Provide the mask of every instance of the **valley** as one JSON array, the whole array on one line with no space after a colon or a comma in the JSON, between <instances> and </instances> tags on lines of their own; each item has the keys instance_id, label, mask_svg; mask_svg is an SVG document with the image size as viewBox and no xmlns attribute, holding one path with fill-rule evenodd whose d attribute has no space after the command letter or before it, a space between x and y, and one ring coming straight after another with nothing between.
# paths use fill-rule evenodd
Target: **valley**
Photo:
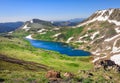
<instances>
[{"instance_id":1,"label":"valley","mask_svg":"<svg viewBox=\"0 0 120 83\"><path fill-rule=\"evenodd\" d=\"M120 14L120 8L115 8L117 9L112 9L100 10L91 15L91 16L78 24L73 26L64 26L60 24L58 25L60 26L55 26L52 22L38 19L33 19L24 23L23 25L12 32L2 33L0 35L0 82L11 83L16 83L14 82L22 83L20 82L27 83L57 83L55 82L62 83L112 83L119 83L120 81L120 18L119 20ZM47 74L52 71L54 73L59 72L60 76L59 77L55 76L52 77L54 78L47 78L46 74ZM88 52L87 56L86 53L79 52L77 51L84 50L84 52ZM66 73L71 75L72 76L67 76L65 75ZM73 52L76 51L78 52Z\"/></svg>"}]
</instances>

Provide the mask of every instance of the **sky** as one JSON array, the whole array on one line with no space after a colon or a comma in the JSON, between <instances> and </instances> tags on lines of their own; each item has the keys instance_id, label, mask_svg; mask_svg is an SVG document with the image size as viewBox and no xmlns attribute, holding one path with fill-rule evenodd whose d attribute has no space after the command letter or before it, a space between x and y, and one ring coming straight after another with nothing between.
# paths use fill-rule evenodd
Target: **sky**
<instances>
[{"instance_id":1,"label":"sky","mask_svg":"<svg viewBox=\"0 0 120 83\"><path fill-rule=\"evenodd\" d=\"M0 22L5 22L22 21L26 21L31 19L36 18L43 20L66 20L76 18L86 18L88 17L96 11L99 10L111 8L120 8L120 0L0 0Z\"/></svg>"}]
</instances>

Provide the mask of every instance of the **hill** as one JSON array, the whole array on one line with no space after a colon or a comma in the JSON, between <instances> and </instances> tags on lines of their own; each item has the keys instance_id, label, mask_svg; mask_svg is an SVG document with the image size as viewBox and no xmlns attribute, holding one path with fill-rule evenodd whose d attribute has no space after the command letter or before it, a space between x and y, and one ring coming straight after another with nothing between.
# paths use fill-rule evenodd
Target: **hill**
<instances>
[{"instance_id":1,"label":"hill","mask_svg":"<svg viewBox=\"0 0 120 83\"><path fill-rule=\"evenodd\" d=\"M0 23L0 33L3 33L13 31L21 27L24 23L22 22L11 22L7 23Z\"/></svg>"}]
</instances>

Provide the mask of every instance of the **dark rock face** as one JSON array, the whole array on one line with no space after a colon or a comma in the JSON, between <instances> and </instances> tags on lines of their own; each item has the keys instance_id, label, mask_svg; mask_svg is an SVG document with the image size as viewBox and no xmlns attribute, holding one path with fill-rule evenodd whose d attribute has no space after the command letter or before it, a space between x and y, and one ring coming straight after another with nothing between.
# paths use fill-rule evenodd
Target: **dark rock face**
<instances>
[{"instance_id":1,"label":"dark rock face","mask_svg":"<svg viewBox=\"0 0 120 83\"><path fill-rule=\"evenodd\" d=\"M1 78L0 79L0 83L4 83L5 80Z\"/></svg>"},{"instance_id":2,"label":"dark rock face","mask_svg":"<svg viewBox=\"0 0 120 83\"><path fill-rule=\"evenodd\" d=\"M117 65L113 62L115 61L108 60L104 60L99 63L103 66L108 66L106 67L111 66Z\"/></svg>"},{"instance_id":3,"label":"dark rock face","mask_svg":"<svg viewBox=\"0 0 120 83\"><path fill-rule=\"evenodd\" d=\"M88 73L88 76L94 76L93 73Z\"/></svg>"},{"instance_id":4,"label":"dark rock face","mask_svg":"<svg viewBox=\"0 0 120 83\"><path fill-rule=\"evenodd\" d=\"M109 60L102 60L98 62L95 64L96 69L103 67L105 71L106 70L113 70L117 72L120 72L120 66L114 63L116 62Z\"/></svg>"}]
</instances>

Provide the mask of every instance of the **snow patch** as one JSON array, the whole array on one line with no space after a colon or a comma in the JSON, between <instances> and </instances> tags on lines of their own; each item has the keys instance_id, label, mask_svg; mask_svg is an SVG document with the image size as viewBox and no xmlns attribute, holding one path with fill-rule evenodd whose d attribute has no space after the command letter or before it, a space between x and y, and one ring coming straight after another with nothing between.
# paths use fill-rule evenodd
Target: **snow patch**
<instances>
[{"instance_id":1,"label":"snow patch","mask_svg":"<svg viewBox=\"0 0 120 83\"><path fill-rule=\"evenodd\" d=\"M62 34L60 33L56 34L52 37L57 37Z\"/></svg>"},{"instance_id":2,"label":"snow patch","mask_svg":"<svg viewBox=\"0 0 120 83\"><path fill-rule=\"evenodd\" d=\"M120 54L116 54L110 57L112 58L109 58L117 64L120 65Z\"/></svg>"},{"instance_id":3,"label":"snow patch","mask_svg":"<svg viewBox=\"0 0 120 83\"><path fill-rule=\"evenodd\" d=\"M71 37L65 42L68 43L75 37Z\"/></svg>"},{"instance_id":4,"label":"snow patch","mask_svg":"<svg viewBox=\"0 0 120 83\"><path fill-rule=\"evenodd\" d=\"M93 44L96 40L101 39L105 37L105 35L104 35L100 37L95 40L94 40L89 44Z\"/></svg>"},{"instance_id":5,"label":"snow patch","mask_svg":"<svg viewBox=\"0 0 120 83\"><path fill-rule=\"evenodd\" d=\"M99 57L95 58L92 62L94 63L99 60L102 59L106 58L108 56L102 56L104 57Z\"/></svg>"},{"instance_id":6,"label":"snow patch","mask_svg":"<svg viewBox=\"0 0 120 83\"><path fill-rule=\"evenodd\" d=\"M120 33L120 28L118 27L114 29L116 30L115 31L118 33Z\"/></svg>"},{"instance_id":7,"label":"snow patch","mask_svg":"<svg viewBox=\"0 0 120 83\"><path fill-rule=\"evenodd\" d=\"M112 48L110 46L105 46L107 47L104 49L109 50Z\"/></svg>"},{"instance_id":8,"label":"snow patch","mask_svg":"<svg viewBox=\"0 0 120 83\"><path fill-rule=\"evenodd\" d=\"M27 24L21 29L25 29L23 30L27 31L32 27L27 27L28 24Z\"/></svg>"},{"instance_id":9,"label":"snow patch","mask_svg":"<svg viewBox=\"0 0 120 83\"><path fill-rule=\"evenodd\" d=\"M33 39L32 36L33 35L29 35L24 38L30 39Z\"/></svg>"},{"instance_id":10,"label":"snow patch","mask_svg":"<svg viewBox=\"0 0 120 83\"><path fill-rule=\"evenodd\" d=\"M120 35L119 33L118 35L114 36L111 38L105 39L104 41L108 42L114 39L119 37Z\"/></svg>"},{"instance_id":11,"label":"snow patch","mask_svg":"<svg viewBox=\"0 0 120 83\"><path fill-rule=\"evenodd\" d=\"M80 37L79 40L81 40L83 38L88 36L88 34L84 34L86 35Z\"/></svg>"},{"instance_id":12,"label":"snow patch","mask_svg":"<svg viewBox=\"0 0 120 83\"><path fill-rule=\"evenodd\" d=\"M38 31L37 32L41 33L47 29L42 29Z\"/></svg>"},{"instance_id":13,"label":"snow patch","mask_svg":"<svg viewBox=\"0 0 120 83\"><path fill-rule=\"evenodd\" d=\"M95 51L91 53L95 55L100 55L99 51L101 50L99 49L98 49Z\"/></svg>"},{"instance_id":14,"label":"snow patch","mask_svg":"<svg viewBox=\"0 0 120 83\"><path fill-rule=\"evenodd\" d=\"M98 31L94 33L90 38L93 40L94 39L96 35L100 33L99 31Z\"/></svg>"},{"instance_id":15,"label":"snow patch","mask_svg":"<svg viewBox=\"0 0 120 83\"><path fill-rule=\"evenodd\" d=\"M60 28L55 28L52 30L60 30Z\"/></svg>"},{"instance_id":16,"label":"snow patch","mask_svg":"<svg viewBox=\"0 0 120 83\"><path fill-rule=\"evenodd\" d=\"M87 41L82 41L81 39L88 36L88 34L84 34L86 35L80 37L78 40L79 41L75 41L81 43L83 43L81 42L87 43Z\"/></svg>"},{"instance_id":17,"label":"snow patch","mask_svg":"<svg viewBox=\"0 0 120 83\"><path fill-rule=\"evenodd\" d=\"M110 20L108 19L109 24L110 23L113 23L117 25L118 27L120 24L120 22L115 20Z\"/></svg>"},{"instance_id":18,"label":"snow patch","mask_svg":"<svg viewBox=\"0 0 120 83\"><path fill-rule=\"evenodd\" d=\"M14 33L13 32L12 30L11 32L7 32L10 34Z\"/></svg>"},{"instance_id":19,"label":"snow patch","mask_svg":"<svg viewBox=\"0 0 120 83\"><path fill-rule=\"evenodd\" d=\"M110 15L113 13L114 9L110 9L109 11L108 9L109 15L103 16L103 15L107 10L98 11L95 13L100 14L98 17L96 17L91 20L90 20L78 25L77 27L79 27L85 25L86 25L95 21L108 21L109 23L113 23L117 25L118 27L120 25L120 21L112 20L109 19Z\"/></svg>"},{"instance_id":20,"label":"snow patch","mask_svg":"<svg viewBox=\"0 0 120 83\"><path fill-rule=\"evenodd\" d=\"M116 39L113 45L112 52L112 53L116 53L120 52L120 47L117 47L115 46L117 42L120 38L118 39Z\"/></svg>"},{"instance_id":21,"label":"snow patch","mask_svg":"<svg viewBox=\"0 0 120 83\"><path fill-rule=\"evenodd\" d=\"M31 20L30 23L33 23L33 20Z\"/></svg>"}]
</instances>

